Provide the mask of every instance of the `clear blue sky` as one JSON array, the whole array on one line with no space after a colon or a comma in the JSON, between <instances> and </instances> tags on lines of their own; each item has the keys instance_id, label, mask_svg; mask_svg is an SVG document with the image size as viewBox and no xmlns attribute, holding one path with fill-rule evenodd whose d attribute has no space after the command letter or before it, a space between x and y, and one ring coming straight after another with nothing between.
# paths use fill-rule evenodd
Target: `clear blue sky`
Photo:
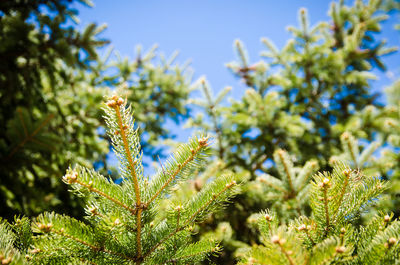
<instances>
[{"instance_id":1,"label":"clear blue sky","mask_svg":"<svg viewBox=\"0 0 400 265\"><path fill-rule=\"evenodd\" d=\"M260 37L268 37L279 47L283 46L290 36L286 29L287 25L297 25L298 10L302 7L307 7L311 24L327 19L330 0L283 0L279 1L271 0L200 0L196 1L184 0L149 0L145 1L129 0L93 0L96 6L92 9L77 4L82 27L91 22L108 23L108 28L103 36L109 39L114 47L122 54L133 57L134 46L141 43L145 49L158 42L161 51L170 54L175 50L180 50L179 62L190 58L197 77L201 75L206 75L215 90L220 90L223 86L230 85L234 87L234 93L241 93L235 89L239 84L223 65L235 58L232 49L232 43L237 38L241 39L245 44L253 61L258 60L259 53L263 48L260 42ZM399 45L400 34L392 29L394 20L385 23L383 36L393 45ZM394 56L393 58L386 60L391 68L398 67L399 56ZM351 3L354 1L345 1Z\"/></svg>"},{"instance_id":2,"label":"clear blue sky","mask_svg":"<svg viewBox=\"0 0 400 265\"><path fill-rule=\"evenodd\" d=\"M253 62L259 60L259 53L263 48L260 42L260 37L267 37L275 43L278 47L282 47L291 36L286 30L287 25L298 25L298 10L302 7L307 8L311 24L327 19L330 0L283 0L279 1L269 0L201 0L196 1L182 0L149 0L145 1L129 0L94 0L95 8L90 8L80 5L75 5L80 12L81 28L91 22L108 23L108 28L102 36L110 40L113 46L124 56L133 57L135 45L142 44L145 49L150 48L154 43L159 43L159 50L168 55L177 50L181 51L178 61L182 62L192 58L192 67L195 71L195 78L205 74L216 92L228 84L233 87L232 93L235 98L240 97L244 91L238 80L225 68L224 64L231 61L235 58L232 48L233 41L238 38L244 42ZM387 39L390 45L399 45L400 33L393 30L394 23L400 23L397 18L384 23L384 32L382 37ZM398 76L400 55L384 58L390 69ZM392 82L385 75L377 72L381 80L373 82L373 87L378 90ZM180 140L186 140L188 133L179 133ZM345 1L352 4L354 1Z\"/></svg>"}]
</instances>

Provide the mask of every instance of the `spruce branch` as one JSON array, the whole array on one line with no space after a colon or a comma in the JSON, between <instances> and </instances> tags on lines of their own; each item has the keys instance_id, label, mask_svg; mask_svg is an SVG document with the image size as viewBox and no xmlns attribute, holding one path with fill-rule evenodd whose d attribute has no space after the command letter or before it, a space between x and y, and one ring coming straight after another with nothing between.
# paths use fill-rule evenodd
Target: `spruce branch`
<instances>
[{"instance_id":1,"label":"spruce branch","mask_svg":"<svg viewBox=\"0 0 400 265\"><path fill-rule=\"evenodd\" d=\"M209 253L217 253L220 249L220 248L214 241L210 240L201 240L197 242L184 247L184 248L179 249L172 259L169 260L165 263L172 263L174 264L178 261L184 261L194 257L201 258L205 256Z\"/></svg>"},{"instance_id":2,"label":"spruce branch","mask_svg":"<svg viewBox=\"0 0 400 265\"><path fill-rule=\"evenodd\" d=\"M137 162L132 160L131 148L128 142L126 130L127 130L128 126L133 126L133 124L125 124L121 114L121 105L124 109L123 103L124 105L124 100L118 96L114 96L106 103L108 107L114 109L117 118L117 122L119 127L119 131L118 131L121 136L123 144L123 147L126 153L126 157L128 161L129 165L129 169L131 174L134 185L137 204L139 205L141 204L140 199L140 192L139 188L138 177L135 168Z\"/></svg>"},{"instance_id":3,"label":"spruce branch","mask_svg":"<svg viewBox=\"0 0 400 265\"><path fill-rule=\"evenodd\" d=\"M292 183L293 179L292 171L293 165L285 151L281 149L278 149L274 154L274 159L278 164L278 168L282 169L281 170L281 174L282 176L286 176L286 180L288 184L290 193L290 196L295 196L296 192Z\"/></svg>"},{"instance_id":4,"label":"spruce branch","mask_svg":"<svg viewBox=\"0 0 400 265\"><path fill-rule=\"evenodd\" d=\"M227 177L222 177L209 184L190 201L185 208L189 210L184 213L190 215L186 220L183 226L186 226L195 221L196 218L200 218L204 211L212 206L217 204L218 202L221 203L227 199L231 195L226 192L236 185L236 182L231 175Z\"/></svg>"},{"instance_id":5,"label":"spruce branch","mask_svg":"<svg viewBox=\"0 0 400 265\"><path fill-rule=\"evenodd\" d=\"M356 155L357 156L359 152L358 150L358 146L355 139L354 138L350 133L346 132L341 135L341 139L344 144L346 149L349 153L353 163L357 167L359 166L358 163Z\"/></svg>"},{"instance_id":6,"label":"spruce branch","mask_svg":"<svg viewBox=\"0 0 400 265\"><path fill-rule=\"evenodd\" d=\"M128 139L127 132L128 126L133 127L133 124L125 124L124 122L127 118L123 119L121 112L121 107L125 108L123 99L117 96L113 96L106 104L110 108L114 109L118 124L119 128L119 133L121 136L125 153L129 168L132 181L133 181L136 199L136 203L137 211L135 211L136 216L137 234L137 243L138 255L139 259L142 255L141 238L141 222L143 207L142 208L141 195L139 185L138 176L136 170L136 165L137 161L134 161L131 152L131 148ZM140 264L139 260L136 264Z\"/></svg>"},{"instance_id":7,"label":"spruce branch","mask_svg":"<svg viewBox=\"0 0 400 265\"><path fill-rule=\"evenodd\" d=\"M310 225L302 224L296 229L299 231L304 231L305 234L312 244L313 245L315 245L316 244L314 240L312 238L309 232L309 231L311 228L311 226Z\"/></svg>"},{"instance_id":8,"label":"spruce branch","mask_svg":"<svg viewBox=\"0 0 400 265\"><path fill-rule=\"evenodd\" d=\"M289 252L285 249L284 244L286 241L285 239L281 239L278 235L273 235L271 238L271 242L279 246L279 250L284 254L286 258L289 262L290 265L295 265L294 261L293 260L289 254Z\"/></svg>"},{"instance_id":9,"label":"spruce branch","mask_svg":"<svg viewBox=\"0 0 400 265\"><path fill-rule=\"evenodd\" d=\"M333 213L333 219L336 219L336 215L338 214L339 207L340 207L343 201L344 197L346 193L347 188L348 189L351 172L351 170L349 169L345 169L343 172L343 173L345 177L344 183L342 184L341 191L339 197L338 204L337 202L338 208L337 206L336 212Z\"/></svg>"},{"instance_id":10,"label":"spruce branch","mask_svg":"<svg viewBox=\"0 0 400 265\"><path fill-rule=\"evenodd\" d=\"M274 189L283 193L284 193L288 192L281 186L283 186L283 182L279 179L267 174L260 175L262 176L257 177L257 181L258 181L267 185Z\"/></svg>"},{"instance_id":11,"label":"spruce branch","mask_svg":"<svg viewBox=\"0 0 400 265\"><path fill-rule=\"evenodd\" d=\"M36 124L36 128L31 128L29 129L33 129L30 133L28 130L27 123L26 119L29 119L29 116L25 113L27 113L27 110L19 108L16 111L20 122L23 128L24 136L24 137L21 142L12 149L8 155L8 158L10 158L20 149L29 142L32 141L36 141L40 143L42 143L35 138L42 129L54 118L54 114L51 114L41 120Z\"/></svg>"},{"instance_id":12,"label":"spruce branch","mask_svg":"<svg viewBox=\"0 0 400 265\"><path fill-rule=\"evenodd\" d=\"M161 198L161 194L166 191L166 189L179 180L184 180L192 171L196 167L200 166L207 154L206 152L209 144L209 138L204 136L205 137L196 137L190 140L189 143L180 145L174 153L158 171L157 175L152 178L146 192L146 198L148 198L145 204L146 206L150 206L155 200Z\"/></svg>"},{"instance_id":13,"label":"spruce branch","mask_svg":"<svg viewBox=\"0 0 400 265\"><path fill-rule=\"evenodd\" d=\"M109 181L104 177L94 172L84 168L78 166L74 169L69 169L63 179L64 183L71 185L76 191L80 192L82 186L88 191L95 193L104 198L111 201L121 207L127 209L130 213L134 213L137 210L128 206L128 205L132 204L129 200L125 203L126 197L122 196L122 191L120 186ZM119 193L121 195L115 195Z\"/></svg>"},{"instance_id":14,"label":"spruce branch","mask_svg":"<svg viewBox=\"0 0 400 265\"><path fill-rule=\"evenodd\" d=\"M69 261L99 264L154 264L198 262L205 258L208 253L216 253L219 249L215 242L202 241L197 244L190 244L192 225L227 201L235 192L235 181L231 175L218 177L208 182L195 196L181 201L167 216L163 212L163 204L173 201L174 193L168 193L171 186L193 174L201 165L204 160L209 143L209 137L195 137L187 144L181 145L174 154L150 181L144 178L141 160L141 153L137 131L133 129L133 120L129 109L121 98L114 96L106 104L106 120L113 145L121 164L122 184L117 184L92 170L79 166L68 170L62 180L72 187L72 191L87 199L86 211L87 215L87 223L80 222L72 218L51 213L42 214L35 221L33 225L34 232L38 234L33 243L32 260L36 262L57 262L57 264L68 264Z\"/></svg>"},{"instance_id":15,"label":"spruce branch","mask_svg":"<svg viewBox=\"0 0 400 265\"><path fill-rule=\"evenodd\" d=\"M163 238L156 244L143 256L144 258L150 255L165 242L174 236L179 232L186 228L195 221L200 218L202 214L206 209L209 210L212 205L225 200L232 195L227 193L227 191L237 184L232 177L223 177L219 180L216 180L209 184L190 201L183 208L184 210L187 209L187 211L183 211L179 216L181 221L183 221L181 225L173 230L168 235ZM225 185L221 185L221 183L225 183ZM216 194L212 191L217 191ZM220 189L219 191L216 190Z\"/></svg>"},{"instance_id":16,"label":"spruce branch","mask_svg":"<svg viewBox=\"0 0 400 265\"><path fill-rule=\"evenodd\" d=\"M323 191L323 200L325 212L326 227L325 230L325 236L329 233L330 225L330 219L328 202L329 198L328 197L328 189L330 184L329 181L331 181L327 178L324 178L320 184L319 184L321 188Z\"/></svg>"},{"instance_id":17,"label":"spruce branch","mask_svg":"<svg viewBox=\"0 0 400 265\"><path fill-rule=\"evenodd\" d=\"M207 144L208 138L202 138L197 140L199 144L198 145L195 149L191 148L191 154L182 162L184 163L178 163L177 169L171 174L170 173L169 177L161 187L155 193L149 200L149 201L144 204L149 205L163 192L163 190L174 180L175 180L178 175L188 164L194 160L199 153L207 147L208 143ZM163 168L165 167L161 166L161 175L167 176L166 175L168 174L169 170Z\"/></svg>"}]
</instances>

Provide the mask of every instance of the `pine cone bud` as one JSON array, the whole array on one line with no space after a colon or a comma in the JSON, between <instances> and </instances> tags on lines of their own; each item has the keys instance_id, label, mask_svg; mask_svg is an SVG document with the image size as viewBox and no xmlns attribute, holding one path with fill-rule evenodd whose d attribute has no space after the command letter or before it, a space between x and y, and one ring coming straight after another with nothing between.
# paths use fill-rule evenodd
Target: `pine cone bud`
<instances>
[{"instance_id":1,"label":"pine cone bud","mask_svg":"<svg viewBox=\"0 0 400 265\"><path fill-rule=\"evenodd\" d=\"M279 244L280 243L280 239L278 235L275 235L271 237L271 242L275 244Z\"/></svg>"},{"instance_id":2,"label":"pine cone bud","mask_svg":"<svg viewBox=\"0 0 400 265\"><path fill-rule=\"evenodd\" d=\"M124 104L124 100L122 98L118 98L118 100L116 102L117 106L118 104L119 106Z\"/></svg>"},{"instance_id":3,"label":"pine cone bud","mask_svg":"<svg viewBox=\"0 0 400 265\"><path fill-rule=\"evenodd\" d=\"M330 183L330 180L327 178L323 178L323 179L319 184L320 187L322 188L329 187Z\"/></svg>"},{"instance_id":4,"label":"pine cone bud","mask_svg":"<svg viewBox=\"0 0 400 265\"><path fill-rule=\"evenodd\" d=\"M4 265L10 264L12 260L12 257L8 257L8 258L1 260L1 264Z\"/></svg>"},{"instance_id":5,"label":"pine cone bud","mask_svg":"<svg viewBox=\"0 0 400 265\"><path fill-rule=\"evenodd\" d=\"M76 182L77 181L78 173L74 171L73 172L66 174L63 178L63 180L69 184L72 184Z\"/></svg>"},{"instance_id":6,"label":"pine cone bud","mask_svg":"<svg viewBox=\"0 0 400 265\"><path fill-rule=\"evenodd\" d=\"M93 207L89 209L89 211L93 216L98 214L98 211L96 210L99 210L95 207Z\"/></svg>"},{"instance_id":7,"label":"pine cone bud","mask_svg":"<svg viewBox=\"0 0 400 265\"><path fill-rule=\"evenodd\" d=\"M31 253L36 254L40 252L41 250L37 248L33 248L35 249L31 250Z\"/></svg>"},{"instance_id":8,"label":"pine cone bud","mask_svg":"<svg viewBox=\"0 0 400 265\"><path fill-rule=\"evenodd\" d=\"M305 224L301 224L298 228L299 231L307 230L307 228Z\"/></svg>"},{"instance_id":9,"label":"pine cone bud","mask_svg":"<svg viewBox=\"0 0 400 265\"><path fill-rule=\"evenodd\" d=\"M337 246L335 250L336 252L337 253L341 253L345 252L346 248L343 246L338 246L338 248Z\"/></svg>"},{"instance_id":10,"label":"pine cone bud","mask_svg":"<svg viewBox=\"0 0 400 265\"><path fill-rule=\"evenodd\" d=\"M264 218L265 216L265 218L268 222L272 221L272 217L268 214L265 214Z\"/></svg>"},{"instance_id":11,"label":"pine cone bud","mask_svg":"<svg viewBox=\"0 0 400 265\"><path fill-rule=\"evenodd\" d=\"M390 221L390 216L389 215L385 215L384 218L384 222L386 222L386 223Z\"/></svg>"},{"instance_id":12,"label":"pine cone bud","mask_svg":"<svg viewBox=\"0 0 400 265\"><path fill-rule=\"evenodd\" d=\"M392 237L391 239L390 237L388 241L389 245L390 246L395 245L397 243L397 239Z\"/></svg>"},{"instance_id":13,"label":"pine cone bud","mask_svg":"<svg viewBox=\"0 0 400 265\"><path fill-rule=\"evenodd\" d=\"M203 138L198 139L198 142L201 147L207 146L208 142L208 138L207 137L203 137Z\"/></svg>"},{"instance_id":14,"label":"pine cone bud","mask_svg":"<svg viewBox=\"0 0 400 265\"><path fill-rule=\"evenodd\" d=\"M202 189L203 185L202 181L200 180L202 179L196 179L194 182L194 189L195 187L196 191L200 191Z\"/></svg>"},{"instance_id":15,"label":"pine cone bud","mask_svg":"<svg viewBox=\"0 0 400 265\"><path fill-rule=\"evenodd\" d=\"M117 104L118 103L114 100L108 100L106 103L107 106L111 108L115 108L115 107Z\"/></svg>"}]
</instances>

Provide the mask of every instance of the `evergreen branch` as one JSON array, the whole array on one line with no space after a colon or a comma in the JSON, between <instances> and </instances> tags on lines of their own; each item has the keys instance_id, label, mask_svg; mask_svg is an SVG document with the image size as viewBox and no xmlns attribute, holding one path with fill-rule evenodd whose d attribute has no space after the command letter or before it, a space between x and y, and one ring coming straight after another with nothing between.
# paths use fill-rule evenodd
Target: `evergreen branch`
<instances>
[{"instance_id":1,"label":"evergreen branch","mask_svg":"<svg viewBox=\"0 0 400 265\"><path fill-rule=\"evenodd\" d=\"M314 160L310 160L309 162L308 160L296 177L295 181L294 182L294 186L296 190L301 192L306 186L307 186L309 177L318 169L318 162Z\"/></svg>"},{"instance_id":2,"label":"evergreen branch","mask_svg":"<svg viewBox=\"0 0 400 265\"><path fill-rule=\"evenodd\" d=\"M160 246L169 239L173 236L178 232L183 230L186 227L182 226L178 228L171 232L165 237L150 249L147 253L143 255L143 258L145 258L147 257L153 252Z\"/></svg>"},{"instance_id":3,"label":"evergreen branch","mask_svg":"<svg viewBox=\"0 0 400 265\"><path fill-rule=\"evenodd\" d=\"M341 136L342 143L343 141L345 145L345 149L347 149L349 153L351 158L353 161L355 166L357 167L358 165L357 157L358 153L358 149L354 150L357 146L358 148L356 141L353 136L349 133L348 132L344 132Z\"/></svg>"},{"instance_id":4,"label":"evergreen branch","mask_svg":"<svg viewBox=\"0 0 400 265\"><path fill-rule=\"evenodd\" d=\"M374 222L374 220L367 226L368 230L364 230L361 236L363 244L359 251L359 261L365 264L371 264L382 261L387 256L387 252L392 248L394 249L399 247L400 227L400 221L395 221L382 230L380 222ZM377 218L377 220L382 220L382 216L381 218ZM369 232L371 234L366 234L365 232ZM388 223L389 219L384 222Z\"/></svg>"},{"instance_id":5,"label":"evergreen branch","mask_svg":"<svg viewBox=\"0 0 400 265\"><path fill-rule=\"evenodd\" d=\"M288 191L283 188L282 189L283 184L282 181L272 176L267 174L263 174L257 178L258 181L265 184L278 191L285 193Z\"/></svg>"},{"instance_id":6,"label":"evergreen branch","mask_svg":"<svg viewBox=\"0 0 400 265\"><path fill-rule=\"evenodd\" d=\"M144 206L149 207L161 194L167 190L167 188L180 179L183 179L200 166L200 164L204 159L203 155L209 144L208 137L203 137L199 138L195 137L190 140L189 143L180 145L171 157L167 160L165 167L161 167L157 174L152 178L149 186L146 190L146 196L148 199Z\"/></svg>"},{"instance_id":7,"label":"evergreen branch","mask_svg":"<svg viewBox=\"0 0 400 265\"><path fill-rule=\"evenodd\" d=\"M311 260L310 264L331 264L331 263L339 254L344 255L351 255L352 249L348 247L340 246L339 239L336 237L330 237L314 246L312 250Z\"/></svg>"},{"instance_id":8,"label":"evergreen branch","mask_svg":"<svg viewBox=\"0 0 400 265\"><path fill-rule=\"evenodd\" d=\"M286 257L290 264L291 265L295 265L294 261L293 260L285 249L283 245L281 244L279 244L280 249L281 251Z\"/></svg>"},{"instance_id":9,"label":"evergreen branch","mask_svg":"<svg viewBox=\"0 0 400 265\"><path fill-rule=\"evenodd\" d=\"M190 223L194 221L197 216L214 202L223 194L229 189L233 187L236 183L237 182L233 181L232 182L226 185L221 191L216 194L213 195L212 198L203 205L192 214L181 226L175 229L171 232L165 237L151 248L143 257L144 258L148 257L148 256L169 239L179 232L186 228Z\"/></svg>"},{"instance_id":10,"label":"evergreen branch","mask_svg":"<svg viewBox=\"0 0 400 265\"><path fill-rule=\"evenodd\" d=\"M137 261L139 259L136 257L131 257L124 255L120 253L114 252L110 250L103 248L105 247L97 246L93 245L83 240L68 234L63 231L58 230L50 228L48 232L52 232L58 235L72 240L90 248L92 251L97 252L103 252L110 255L117 256L121 258L123 258L127 260Z\"/></svg>"},{"instance_id":11,"label":"evergreen branch","mask_svg":"<svg viewBox=\"0 0 400 265\"><path fill-rule=\"evenodd\" d=\"M320 183L321 187L323 190L323 199L325 212L326 226L324 235L325 237L328 233L330 229L330 220L328 202L327 192L329 185L329 179L324 177L323 182Z\"/></svg>"},{"instance_id":12,"label":"evergreen branch","mask_svg":"<svg viewBox=\"0 0 400 265\"><path fill-rule=\"evenodd\" d=\"M68 238L89 248L93 251L96 252L102 252L111 255L115 256L128 260L136 261L139 259L136 257L130 257L117 252L112 251L104 248L105 247L100 246L96 246L89 243L72 235L70 235L66 233L62 230L57 230L50 227L49 228L49 224L48 224L43 227L48 231L46 231L47 233L52 232L62 237Z\"/></svg>"},{"instance_id":13,"label":"evergreen branch","mask_svg":"<svg viewBox=\"0 0 400 265\"><path fill-rule=\"evenodd\" d=\"M278 226L278 219L275 213L272 212L268 210L253 215L249 218L254 218L259 221L258 222L258 226L259 230L264 234L262 235L268 238L272 236L272 229Z\"/></svg>"},{"instance_id":14,"label":"evergreen branch","mask_svg":"<svg viewBox=\"0 0 400 265\"><path fill-rule=\"evenodd\" d=\"M175 264L178 260L187 260L193 258L197 256L203 256L211 252L215 252L221 249L217 246L216 246L214 241L210 240L201 240L198 242L185 246L184 247L179 249L177 254L171 259L165 262L167 263L171 263Z\"/></svg>"},{"instance_id":15,"label":"evergreen branch","mask_svg":"<svg viewBox=\"0 0 400 265\"><path fill-rule=\"evenodd\" d=\"M114 193L113 196L112 196L100 190L93 186L97 183L96 182L90 181L87 183L81 180L80 176L85 174L78 174L78 172L74 171L69 171L63 178L64 182L71 185L72 184L77 184L83 187L92 192L96 193L101 196L124 208L130 212L132 213L136 212L136 209L133 209L114 197L112 197L116 195ZM84 173L82 169L80 173ZM79 167L78 170L80 169Z\"/></svg>"},{"instance_id":16,"label":"evergreen branch","mask_svg":"<svg viewBox=\"0 0 400 265\"><path fill-rule=\"evenodd\" d=\"M10 158L21 148L28 142L32 140L39 132L54 116L54 114L52 114L48 115L46 119L41 122L35 130L31 133L30 134L26 133L26 126L21 116L21 111L20 109L16 110L18 111L21 122L23 125L25 133L25 138L8 154L8 158Z\"/></svg>"},{"instance_id":17,"label":"evergreen branch","mask_svg":"<svg viewBox=\"0 0 400 265\"><path fill-rule=\"evenodd\" d=\"M93 229L87 225L73 218L52 213L47 214L43 214L39 216L33 226L36 231L43 234L49 234L54 233L62 238L66 238L71 240L84 246L89 248L94 252L99 252L111 255L122 258L127 260L136 261L140 260L140 257L134 256L136 257L127 256L122 253L113 251L105 248L103 244L97 246L98 240L97 236ZM61 242L61 248L66 244ZM85 240L81 238L87 238ZM37 251L38 254L41 251Z\"/></svg>"},{"instance_id":18,"label":"evergreen branch","mask_svg":"<svg viewBox=\"0 0 400 265\"><path fill-rule=\"evenodd\" d=\"M88 189L89 191L94 192L107 199L122 207L126 209L130 212L132 213L135 212L135 209L133 209L114 198L95 188L88 184L82 182L78 180L76 180L76 183Z\"/></svg>"},{"instance_id":19,"label":"evergreen branch","mask_svg":"<svg viewBox=\"0 0 400 265\"><path fill-rule=\"evenodd\" d=\"M304 233L305 233L307 237L310 241L313 246L317 244L315 242L312 238L309 232L309 231L311 228L311 226L309 225L307 225L303 223L304 224L302 224L296 229L299 231L304 231Z\"/></svg>"},{"instance_id":20,"label":"evergreen branch","mask_svg":"<svg viewBox=\"0 0 400 265\"><path fill-rule=\"evenodd\" d=\"M0 262L4 262L5 264L9 264L12 260L17 259L16 256L19 256L19 252L14 248L14 245L17 239L16 235L12 232L12 227L7 221L0 219Z\"/></svg>"},{"instance_id":21,"label":"evergreen branch","mask_svg":"<svg viewBox=\"0 0 400 265\"><path fill-rule=\"evenodd\" d=\"M51 149L54 147L50 145L36 139L31 139L32 142L47 148L47 149Z\"/></svg>"},{"instance_id":22,"label":"evergreen branch","mask_svg":"<svg viewBox=\"0 0 400 265\"><path fill-rule=\"evenodd\" d=\"M17 109L18 116L20 120L23 127L25 137L28 137L28 130L26 125L23 119L22 113L21 109Z\"/></svg>"},{"instance_id":23,"label":"evergreen branch","mask_svg":"<svg viewBox=\"0 0 400 265\"><path fill-rule=\"evenodd\" d=\"M142 223L141 225L142 211L147 207L143 207L141 200L140 190L138 176L135 167L137 162L132 160L132 156L130 147L126 131L128 129L128 125L123 123L125 122L122 117L120 108L124 104L124 100L118 96L114 96L105 104L110 108L114 109L119 129L118 133L121 135L123 146L126 156L130 173L134 186L136 201L136 210L131 212L136 215L136 222L137 228L136 239L138 255L139 259L142 255L141 236L141 231ZM140 264L139 260L136 264Z\"/></svg>"},{"instance_id":24,"label":"evergreen branch","mask_svg":"<svg viewBox=\"0 0 400 265\"><path fill-rule=\"evenodd\" d=\"M176 169L167 180L160 188L149 200L145 205L150 205L161 193L176 177L187 164L193 160L198 153L202 150L204 146L200 145L195 149L191 149L193 150L191 155L181 164ZM166 173L164 169L162 167L164 175Z\"/></svg>"},{"instance_id":25,"label":"evergreen branch","mask_svg":"<svg viewBox=\"0 0 400 265\"><path fill-rule=\"evenodd\" d=\"M307 237L310 241L312 244L313 245L317 244L315 242L310 235L308 229L306 229L305 232Z\"/></svg>"},{"instance_id":26,"label":"evergreen branch","mask_svg":"<svg viewBox=\"0 0 400 265\"><path fill-rule=\"evenodd\" d=\"M216 201L216 199L226 192L228 190L233 187L236 183L237 182L233 181L229 183L225 185L225 186L221 191L216 194L213 194L211 199L205 204L201 207L196 210L197 211L193 213L185 223L184 226L186 226L190 223L193 222L196 217L209 206L214 202Z\"/></svg>"},{"instance_id":27,"label":"evergreen branch","mask_svg":"<svg viewBox=\"0 0 400 265\"><path fill-rule=\"evenodd\" d=\"M133 177L132 179L134 183L135 192L137 203L137 205L140 205L141 203L140 193L138 179L135 168L135 163L132 159L132 157L125 130L126 130L126 125L123 124L123 122L120 111L120 105L123 104L123 100L121 103L120 98L116 100L118 100L119 106L114 100L114 107L113 107L116 113L117 119L118 117L118 122L121 136L124 144L124 148L127 155L127 157L129 164L130 170ZM112 106L113 102L109 102L107 106Z\"/></svg>"},{"instance_id":28,"label":"evergreen branch","mask_svg":"<svg viewBox=\"0 0 400 265\"><path fill-rule=\"evenodd\" d=\"M285 239L281 239L278 235L275 235L271 237L271 242L276 245L278 245L279 249L284 255L289 262L290 265L295 265L295 264L292 258L289 254L287 250L285 249L284 244L286 241Z\"/></svg>"},{"instance_id":29,"label":"evergreen branch","mask_svg":"<svg viewBox=\"0 0 400 265\"><path fill-rule=\"evenodd\" d=\"M42 228L48 230L45 232L52 232L59 235L63 237L65 237L81 244L88 247L94 251L101 251L101 247L96 246L89 243L85 241L74 236L68 234L61 230L52 229L49 224L47 225L45 225L39 224L39 228L44 227Z\"/></svg>"},{"instance_id":30,"label":"evergreen branch","mask_svg":"<svg viewBox=\"0 0 400 265\"><path fill-rule=\"evenodd\" d=\"M345 175L345 180L340 193L338 202L337 207L336 213L333 213L333 219L336 220L336 217L339 211L339 210L344 198L344 196L349 185L349 182L351 171L350 169L347 169L343 171L344 177Z\"/></svg>"},{"instance_id":31,"label":"evergreen branch","mask_svg":"<svg viewBox=\"0 0 400 265\"><path fill-rule=\"evenodd\" d=\"M286 156L287 156L286 152L284 150L280 149L277 152L279 159L277 159L277 163L279 161L282 166L283 166L285 174L286 175L290 190L291 193L293 194L297 193L296 192L293 185L292 180L293 176L292 178L291 169L290 171L289 167L292 167L292 165L288 165L289 162Z\"/></svg>"}]
</instances>

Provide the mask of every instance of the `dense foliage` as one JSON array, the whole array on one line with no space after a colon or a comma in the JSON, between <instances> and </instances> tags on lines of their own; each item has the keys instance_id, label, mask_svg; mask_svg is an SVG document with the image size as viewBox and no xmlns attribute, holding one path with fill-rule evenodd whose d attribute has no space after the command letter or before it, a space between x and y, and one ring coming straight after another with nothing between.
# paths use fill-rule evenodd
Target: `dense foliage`
<instances>
[{"instance_id":1,"label":"dense foliage","mask_svg":"<svg viewBox=\"0 0 400 265\"><path fill-rule=\"evenodd\" d=\"M0 221L0 261L4 264L39 263L52 264L209 264L399 264L400 257L400 81L396 80L384 93L371 91L371 81L375 79L374 70L386 71L381 57L396 52L397 47L388 47L380 36L382 24L400 5L398 1L356 1L350 6L341 1L333 1L329 10L330 20L309 26L306 8L299 11L299 27L287 27L293 36L281 50L266 38L260 39L266 48L258 62L250 62L247 51L239 39L233 43L238 60L227 64L229 69L247 88L240 99L225 100L232 87L227 87L214 96L205 77L191 84L191 74L186 65L174 64L176 53L168 60L156 55L155 48L144 54L139 46L134 60L121 57L110 49L101 59L96 48L107 43L98 36L103 28L90 25L82 32L69 25L76 12L69 8L70 1L6 1L0 4L1 58L8 60L11 67L0 66L1 108L1 204L0 215L9 219L17 212L32 216L47 210L36 218L16 218L14 222ZM215 139L211 147L208 136L196 137L177 148L173 156L150 179L143 174L142 155L162 154L161 140L173 136L164 125L167 118L178 122L189 117L187 125ZM190 102L202 108L197 116L191 116L185 104L191 89L203 90L204 99L192 98ZM120 162L119 171L109 167L106 154L109 150L115 152ZM98 107L110 90L120 95L109 98L105 106L105 120ZM63 179L80 199L67 193L60 177L70 164L75 165L69 169ZM133 127L132 108L143 137L139 140L139 131ZM224 210L214 211L227 200L231 201ZM80 218L83 205L86 212L85 219ZM108 137L102 130L108 126Z\"/></svg>"},{"instance_id":2,"label":"dense foliage","mask_svg":"<svg viewBox=\"0 0 400 265\"><path fill-rule=\"evenodd\" d=\"M342 165L336 165L332 173L320 173L314 176L309 192L312 211L311 217L301 216L284 225L280 225L277 216L270 212L265 212L251 217L257 220L261 234L262 245L254 245L245 256L239 264L378 264L394 264L399 261L400 250L398 242L400 224L398 220L393 221L393 215L378 214L364 225L357 225L357 219L367 204L379 196L386 187L386 183L378 178L365 175L361 172L352 170Z\"/></svg>"},{"instance_id":3,"label":"dense foliage","mask_svg":"<svg viewBox=\"0 0 400 265\"><path fill-rule=\"evenodd\" d=\"M371 81L377 77L372 73L375 69L386 70L381 56L395 52L397 47L389 47L375 34L381 31L381 22L389 17L381 9L384 5L379 1L355 1L354 6L347 6L341 1L332 3L329 12L331 20L310 26L305 8L299 11L299 27L287 27L293 36L281 50L266 38L261 39L267 50L262 52L262 59L254 63L249 61L247 51L239 40L235 41L234 47L239 59L226 65L248 88L241 99L222 104L224 98L231 88L227 88L214 97L206 79L198 80L197 85L204 93L204 100L192 100L204 109L205 117L202 113L188 124L213 133L216 139L215 154L220 160L220 171L234 171L239 181L244 182L241 193L223 214L219 214L210 218L210 222L199 230L207 236L212 231L223 240L224 251L216 262L231 264L234 259L242 255L241 250L258 241L258 233L249 223L250 216L262 209L273 209L281 223L286 223L293 218L311 214L308 185L311 175L317 170L331 170L335 162L340 161L347 163L354 169L364 169L369 174L392 180L393 186L385 193L386 199L376 208L387 211L394 211L396 217L400 215L398 200L399 163L398 134L399 119L398 82L387 90L388 105L382 104L382 94L370 92ZM221 228L233 231L229 236L221 236Z\"/></svg>"},{"instance_id":4,"label":"dense foliage","mask_svg":"<svg viewBox=\"0 0 400 265\"><path fill-rule=\"evenodd\" d=\"M2 61L0 68L1 107L0 116L0 190L1 216L11 218L16 212L34 216L46 209L67 212L77 216L83 215L79 203L70 196L60 180L60 172L65 171L70 164L80 163L88 167L102 168L105 173L113 168L107 166L108 141L99 128L105 125L98 107L108 90L124 87L124 96L132 102L137 120L142 130L146 130L146 141L143 142L147 155L162 154L157 141L162 136L163 138L172 136L169 130L162 125L169 117L177 123L187 115L185 101L188 96L191 74L186 65L180 66L174 63L177 53L167 60L153 60L158 57L155 46L144 54L138 46L135 60L129 60L121 57L110 49L103 58L99 58L96 48L105 45L107 41L98 36L106 27L89 24L81 33L74 25L76 10L70 9L71 1L1 1L0 6L0 57Z\"/></svg>"},{"instance_id":5,"label":"dense foliage","mask_svg":"<svg viewBox=\"0 0 400 265\"><path fill-rule=\"evenodd\" d=\"M168 191L179 182L187 180L205 161L210 138L204 136L193 138L186 145L181 145L152 178L145 177L142 162L142 155L138 133L134 126L131 114L131 106L127 107L123 99L115 95L107 101L105 109L108 131L114 149L119 159L121 176L123 180L121 185L116 184L93 170L80 166L69 169L63 179L76 193L86 198L87 223L81 222L68 216L54 213L43 213L33 220L32 230L39 235L32 237L32 231L28 228L17 240L19 244L14 243L16 239L12 235L4 235L4 240L19 246L19 250L3 248L1 260L14 259L24 261L15 252L25 254L26 260L33 264L94 264L185 264L199 262L210 253L219 251L215 241L204 239L189 245L193 224L206 216L209 211L214 210L234 194L236 183L230 175L222 176L210 182L195 196L186 200L168 196ZM160 202L167 197L174 202L168 205L167 214L160 210ZM16 227L30 221L18 219ZM9 231L8 224L3 222L2 229Z\"/></svg>"}]
</instances>

